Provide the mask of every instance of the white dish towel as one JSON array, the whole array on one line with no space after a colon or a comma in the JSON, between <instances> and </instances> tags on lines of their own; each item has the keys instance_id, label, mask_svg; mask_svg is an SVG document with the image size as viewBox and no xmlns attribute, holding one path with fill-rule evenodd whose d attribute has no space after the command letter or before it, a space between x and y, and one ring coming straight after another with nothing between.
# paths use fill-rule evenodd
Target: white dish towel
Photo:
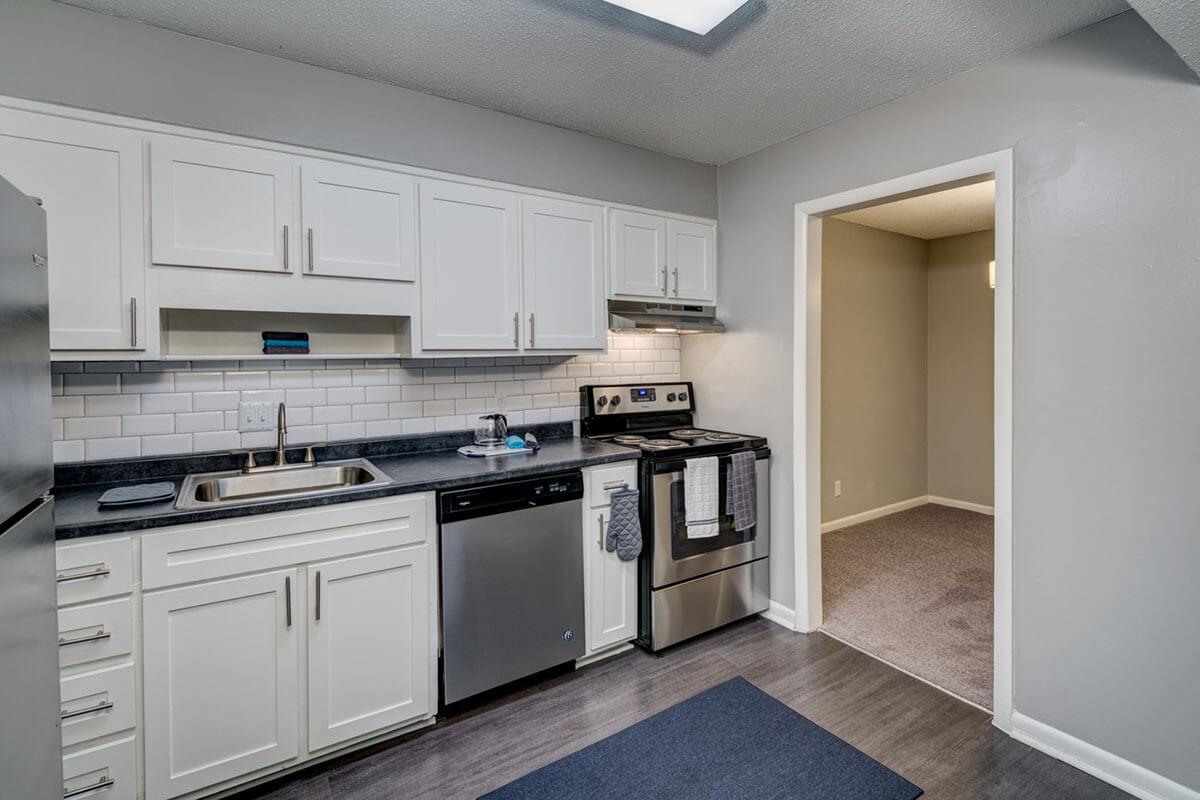
<instances>
[{"instance_id":1,"label":"white dish towel","mask_svg":"<svg viewBox=\"0 0 1200 800\"><path fill-rule=\"evenodd\" d=\"M688 539L713 537L719 534L719 462L717 456L686 460L684 474L684 501L686 512L685 521Z\"/></svg>"}]
</instances>

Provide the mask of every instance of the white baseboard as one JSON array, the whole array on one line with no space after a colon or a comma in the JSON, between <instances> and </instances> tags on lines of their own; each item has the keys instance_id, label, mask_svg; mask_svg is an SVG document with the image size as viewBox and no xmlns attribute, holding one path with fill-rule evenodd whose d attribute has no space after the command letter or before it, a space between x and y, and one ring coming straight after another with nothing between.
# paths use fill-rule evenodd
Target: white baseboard
<instances>
[{"instance_id":1,"label":"white baseboard","mask_svg":"<svg viewBox=\"0 0 1200 800\"><path fill-rule=\"evenodd\" d=\"M795 610L787 607L773 600L770 602L768 610L760 613L760 616L767 620L793 631L797 630L796 625L796 614Z\"/></svg>"},{"instance_id":2,"label":"white baseboard","mask_svg":"<svg viewBox=\"0 0 1200 800\"><path fill-rule=\"evenodd\" d=\"M1104 750L1015 711L1012 720L1012 736L1025 744L1071 765L1143 800L1200 800L1200 792L1189 788Z\"/></svg>"},{"instance_id":3,"label":"white baseboard","mask_svg":"<svg viewBox=\"0 0 1200 800\"><path fill-rule=\"evenodd\" d=\"M821 524L821 533L823 534L880 518L927 504L935 504L994 516L994 507L965 501L930 495L923 495L865 511Z\"/></svg>"},{"instance_id":4,"label":"white baseboard","mask_svg":"<svg viewBox=\"0 0 1200 800\"><path fill-rule=\"evenodd\" d=\"M929 503L960 509L988 515L994 516L994 507L976 503L931 495L926 498Z\"/></svg>"},{"instance_id":5,"label":"white baseboard","mask_svg":"<svg viewBox=\"0 0 1200 800\"><path fill-rule=\"evenodd\" d=\"M823 534L914 508L927 504L929 500L928 496L919 496L855 514L821 524L821 533Z\"/></svg>"}]
</instances>

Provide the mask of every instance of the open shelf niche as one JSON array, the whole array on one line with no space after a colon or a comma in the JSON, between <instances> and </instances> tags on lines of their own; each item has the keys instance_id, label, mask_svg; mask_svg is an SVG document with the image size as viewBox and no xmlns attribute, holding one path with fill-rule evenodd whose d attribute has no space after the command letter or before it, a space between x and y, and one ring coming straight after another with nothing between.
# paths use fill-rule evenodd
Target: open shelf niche
<instances>
[{"instance_id":1,"label":"open shelf niche","mask_svg":"<svg viewBox=\"0 0 1200 800\"><path fill-rule=\"evenodd\" d=\"M240 360L269 359L311 359L409 356L411 352L410 318L395 316L297 313L163 308L160 313L162 357L195 360L236 358ZM292 331L309 333L310 354L262 354L263 331Z\"/></svg>"}]
</instances>

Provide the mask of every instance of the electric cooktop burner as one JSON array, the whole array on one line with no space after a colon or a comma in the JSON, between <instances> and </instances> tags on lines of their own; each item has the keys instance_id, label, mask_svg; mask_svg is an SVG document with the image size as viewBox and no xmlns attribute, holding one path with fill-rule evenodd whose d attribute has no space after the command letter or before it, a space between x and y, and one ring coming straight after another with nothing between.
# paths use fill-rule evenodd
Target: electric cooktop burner
<instances>
[{"instance_id":1,"label":"electric cooktop burner","mask_svg":"<svg viewBox=\"0 0 1200 800\"><path fill-rule=\"evenodd\" d=\"M663 450L689 447L686 442L675 439L650 439L640 443L640 447L645 450Z\"/></svg>"},{"instance_id":2,"label":"electric cooktop burner","mask_svg":"<svg viewBox=\"0 0 1200 800\"><path fill-rule=\"evenodd\" d=\"M738 441L746 437L744 437L738 434L715 432L707 434L704 438L707 440L717 442L727 442Z\"/></svg>"},{"instance_id":3,"label":"electric cooktop burner","mask_svg":"<svg viewBox=\"0 0 1200 800\"><path fill-rule=\"evenodd\" d=\"M628 435L619 435L614 437L613 440L616 443L626 445L639 444L648 440L645 436L630 434Z\"/></svg>"},{"instance_id":4,"label":"electric cooktop burner","mask_svg":"<svg viewBox=\"0 0 1200 800\"><path fill-rule=\"evenodd\" d=\"M670 436L677 439L686 440L702 439L707 435L707 431L696 429L678 429L670 432Z\"/></svg>"}]
</instances>

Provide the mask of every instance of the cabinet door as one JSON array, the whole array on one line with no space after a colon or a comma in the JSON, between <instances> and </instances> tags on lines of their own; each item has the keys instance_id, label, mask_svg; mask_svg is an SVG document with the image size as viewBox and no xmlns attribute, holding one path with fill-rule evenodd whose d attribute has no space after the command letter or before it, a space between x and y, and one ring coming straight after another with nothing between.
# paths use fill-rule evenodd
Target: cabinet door
<instances>
[{"instance_id":1,"label":"cabinet door","mask_svg":"<svg viewBox=\"0 0 1200 800\"><path fill-rule=\"evenodd\" d=\"M149 800L160 800L196 790L296 757L298 750L298 590L296 570L286 570L149 593L143 596L144 703L146 792Z\"/></svg>"},{"instance_id":2,"label":"cabinet door","mask_svg":"<svg viewBox=\"0 0 1200 800\"><path fill-rule=\"evenodd\" d=\"M290 223L294 212L294 162L245 148L175 139L155 139L151 145L152 260L155 264L281 272L290 271L298 233Z\"/></svg>"},{"instance_id":3,"label":"cabinet door","mask_svg":"<svg viewBox=\"0 0 1200 800\"><path fill-rule=\"evenodd\" d=\"M403 281L414 281L416 277L417 253L416 181L410 177L382 170L362 169L331 164L305 163L302 167L301 195L305 261L304 274Z\"/></svg>"},{"instance_id":4,"label":"cabinet door","mask_svg":"<svg viewBox=\"0 0 1200 800\"><path fill-rule=\"evenodd\" d=\"M102 350L143 349L145 345L145 292L142 139L135 133L109 127L8 110L0 111L0 174L25 193L42 199L47 218L51 348L62 350Z\"/></svg>"},{"instance_id":5,"label":"cabinet door","mask_svg":"<svg viewBox=\"0 0 1200 800\"><path fill-rule=\"evenodd\" d=\"M667 262L670 269L670 298L685 301L697 301L709 304L715 303L716 297L715 240L715 228L710 225L669 219L667 226Z\"/></svg>"},{"instance_id":6,"label":"cabinet door","mask_svg":"<svg viewBox=\"0 0 1200 800\"><path fill-rule=\"evenodd\" d=\"M430 640L429 546L421 546L309 565L308 677L309 749L313 751L430 714L433 653Z\"/></svg>"},{"instance_id":7,"label":"cabinet door","mask_svg":"<svg viewBox=\"0 0 1200 800\"><path fill-rule=\"evenodd\" d=\"M610 508L591 509L591 524L585 527L585 549L588 574L588 600L589 614L587 626L588 650L593 652L634 639L637 635L637 561L621 561L615 552L609 552L604 548L609 522Z\"/></svg>"},{"instance_id":8,"label":"cabinet door","mask_svg":"<svg viewBox=\"0 0 1200 800\"><path fill-rule=\"evenodd\" d=\"M666 271L667 267L666 240L666 219L657 216L613 208L610 218L612 273L611 293L616 296L661 299L666 296Z\"/></svg>"},{"instance_id":9,"label":"cabinet door","mask_svg":"<svg viewBox=\"0 0 1200 800\"><path fill-rule=\"evenodd\" d=\"M424 180L420 185L422 349L512 351L519 348L519 214L516 194L488 188Z\"/></svg>"},{"instance_id":10,"label":"cabinet door","mask_svg":"<svg viewBox=\"0 0 1200 800\"><path fill-rule=\"evenodd\" d=\"M602 350L607 344L607 313L604 289L603 208L591 205L530 197L522 198L522 251L525 313L527 322L525 344L528 349Z\"/></svg>"}]
</instances>

